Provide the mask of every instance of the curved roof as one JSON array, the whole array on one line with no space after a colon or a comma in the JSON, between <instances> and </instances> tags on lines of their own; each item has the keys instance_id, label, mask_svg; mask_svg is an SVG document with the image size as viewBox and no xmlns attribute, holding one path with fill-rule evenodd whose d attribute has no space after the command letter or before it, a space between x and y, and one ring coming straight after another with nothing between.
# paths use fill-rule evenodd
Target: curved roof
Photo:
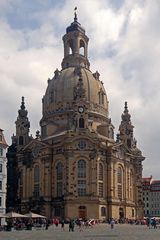
<instances>
[{"instance_id":1,"label":"curved roof","mask_svg":"<svg viewBox=\"0 0 160 240\"><path fill-rule=\"evenodd\" d=\"M75 99L75 95L76 87L78 86L80 77L78 73L76 72L77 68L73 67L69 67L55 74L54 78L53 79L48 81L48 86L45 94L43 104L44 102L44 112L51 104L55 109L58 102L73 102ZM85 68L80 68L82 82L81 82L85 97L84 97L86 102L88 102L92 105L98 105L105 109L106 113L108 112L108 102L105 90L103 84L100 80L95 78L91 71ZM101 92L103 95L103 103L100 103L99 96ZM51 98L51 94L52 96L52 101Z\"/></svg>"}]
</instances>

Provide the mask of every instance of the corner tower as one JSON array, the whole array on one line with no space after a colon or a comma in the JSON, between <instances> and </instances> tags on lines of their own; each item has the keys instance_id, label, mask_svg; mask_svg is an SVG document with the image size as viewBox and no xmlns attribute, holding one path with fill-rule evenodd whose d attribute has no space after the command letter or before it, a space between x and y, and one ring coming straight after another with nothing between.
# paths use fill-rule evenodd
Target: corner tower
<instances>
[{"instance_id":1,"label":"corner tower","mask_svg":"<svg viewBox=\"0 0 160 240\"><path fill-rule=\"evenodd\" d=\"M119 127L120 134L119 135L120 140L127 146L132 149L135 144L135 139L133 137L133 129L134 127L131 122L131 115L129 113L128 109L127 102L125 102L124 111L121 117L122 119L121 123Z\"/></svg>"},{"instance_id":2,"label":"corner tower","mask_svg":"<svg viewBox=\"0 0 160 240\"><path fill-rule=\"evenodd\" d=\"M14 142L16 138L17 147L19 148L25 145L29 142L30 136L29 138L29 133L30 123L27 116L28 115L28 111L25 108L24 96L23 98L22 96L22 100L20 108L18 111L18 116L16 122L15 121L16 127L16 136L12 138Z\"/></svg>"}]
</instances>

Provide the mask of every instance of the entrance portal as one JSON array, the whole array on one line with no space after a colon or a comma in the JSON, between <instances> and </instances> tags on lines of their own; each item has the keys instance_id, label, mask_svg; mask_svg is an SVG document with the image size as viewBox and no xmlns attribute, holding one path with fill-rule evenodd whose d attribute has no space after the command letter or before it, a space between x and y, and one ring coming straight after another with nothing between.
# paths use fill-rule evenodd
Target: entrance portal
<instances>
[{"instance_id":1,"label":"entrance portal","mask_svg":"<svg viewBox=\"0 0 160 240\"><path fill-rule=\"evenodd\" d=\"M123 208L119 208L119 219L123 219L124 217L124 209Z\"/></svg>"},{"instance_id":2,"label":"entrance portal","mask_svg":"<svg viewBox=\"0 0 160 240\"><path fill-rule=\"evenodd\" d=\"M79 218L86 219L86 207L84 206L79 206L79 215L78 213L79 217Z\"/></svg>"}]
</instances>

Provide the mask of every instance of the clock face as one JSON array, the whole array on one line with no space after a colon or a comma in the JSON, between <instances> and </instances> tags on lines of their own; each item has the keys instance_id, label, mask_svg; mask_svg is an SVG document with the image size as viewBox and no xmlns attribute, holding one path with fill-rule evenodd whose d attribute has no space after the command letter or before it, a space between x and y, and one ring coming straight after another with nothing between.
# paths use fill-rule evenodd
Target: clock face
<instances>
[{"instance_id":1,"label":"clock face","mask_svg":"<svg viewBox=\"0 0 160 240\"><path fill-rule=\"evenodd\" d=\"M78 109L79 113L83 113L84 112L84 108L81 106L80 105Z\"/></svg>"}]
</instances>

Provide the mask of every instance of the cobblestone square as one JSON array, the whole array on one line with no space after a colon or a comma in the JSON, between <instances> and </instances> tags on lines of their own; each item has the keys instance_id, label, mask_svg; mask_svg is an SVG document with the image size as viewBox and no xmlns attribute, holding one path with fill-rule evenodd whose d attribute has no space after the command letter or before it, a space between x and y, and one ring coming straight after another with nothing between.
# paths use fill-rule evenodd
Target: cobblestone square
<instances>
[{"instance_id":1,"label":"cobblestone square","mask_svg":"<svg viewBox=\"0 0 160 240\"><path fill-rule=\"evenodd\" d=\"M82 231L81 232L77 226L76 226L74 232L69 232L68 229L68 225L65 225L65 231L61 231L61 226L56 227L54 226L50 226L48 230L44 230L42 229L38 230L34 229L32 231L28 231L24 230L25 231L0 232L0 240L78 240L82 239L87 240L151 240L149 239L155 240L159 240L160 238L160 228L154 229L149 229L145 226L133 225L129 225L125 224L121 225L120 224L116 225L114 229L110 229L110 225L106 224L100 224L98 225L97 225L92 228L86 228Z\"/></svg>"}]
</instances>

